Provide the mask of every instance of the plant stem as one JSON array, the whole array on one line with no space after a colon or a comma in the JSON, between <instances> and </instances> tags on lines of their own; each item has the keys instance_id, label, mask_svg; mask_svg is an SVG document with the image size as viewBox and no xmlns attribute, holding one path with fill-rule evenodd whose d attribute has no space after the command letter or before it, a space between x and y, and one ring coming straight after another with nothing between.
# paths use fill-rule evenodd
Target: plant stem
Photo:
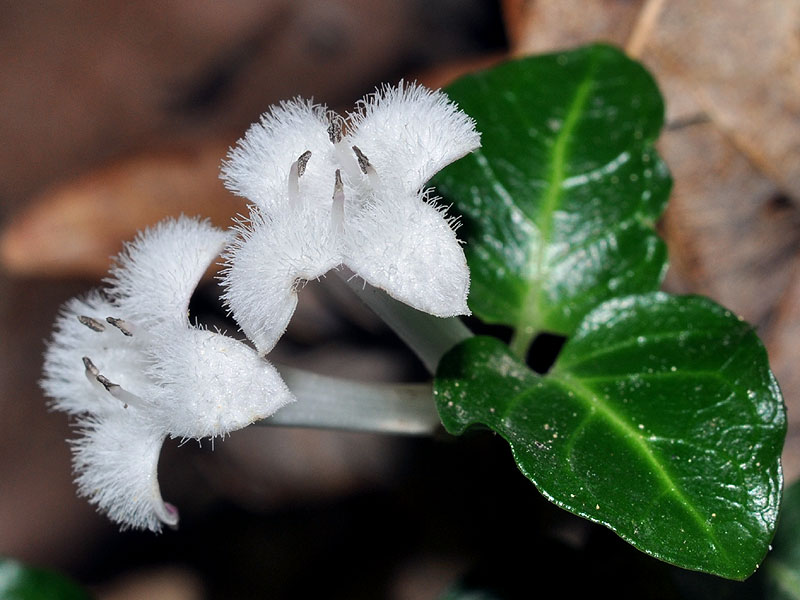
<instances>
[{"instance_id":1,"label":"plant stem","mask_svg":"<svg viewBox=\"0 0 800 600\"><path fill-rule=\"evenodd\" d=\"M432 384L389 384L367 383L324 376L294 368L275 365L298 401L284 407L271 417L258 423L262 425L308 427L405 434L431 434L441 425L433 400ZM367 284L346 268L338 271L340 277L416 354L430 373L434 373L442 356L455 345L474 334L457 318L439 318L414 309L390 297L386 293Z\"/></svg>"},{"instance_id":2,"label":"plant stem","mask_svg":"<svg viewBox=\"0 0 800 600\"><path fill-rule=\"evenodd\" d=\"M270 418L260 421L258 425L325 428L386 433L427 435L432 433L439 427L440 421L433 400L432 384L387 384L365 383L319 375L299 369L276 365L287 384L298 400L282 408Z\"/></svg>"},{"instance_id":3,"label":"plant stem","mask_svg":"<svg viewBox=\"0 0 800 600\"><path fill-rule=\"evenodd\" d=\"M521 361L525 362L532 343L537 334L535 329L528 327L523 327L515 329L509 344L510 349L514 355L518 357Z\"/></svg>"},{"instance_id":4,"label":"plant stem","mask_svg":"<svg viewBox=\"0 0 800 600\"><path fill-rule=\"evenodd\" d=\"M418 357L429 372L433 375L442 356L455 345L474 335L458 317L441 318L422 312L392 298L382 290L372 287L347 269L344 268L337 272L340 277L358 296L375 313L403 340Z\"/></svg>"}]
</instances>

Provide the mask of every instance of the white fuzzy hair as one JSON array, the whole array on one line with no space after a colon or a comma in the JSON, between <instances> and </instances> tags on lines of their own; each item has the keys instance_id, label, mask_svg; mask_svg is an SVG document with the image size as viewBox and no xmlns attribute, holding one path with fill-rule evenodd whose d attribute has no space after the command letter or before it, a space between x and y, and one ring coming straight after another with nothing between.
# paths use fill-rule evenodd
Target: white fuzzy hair
<instances>
[{"instance_id":1,"label":"white fuzzy hair","mask_svg":"<svg viewBox=\"0 0 800 600\"><path fill-rule=\"evenodd\" d=\"M177 525L178 511L162 500L157 477L158 456L165 437L194 438L222 436L272 414L294 398L274 368L246 345L234 339L190 325L187 314L190 297L203 274L221 250L227 236L207 222L183 217L163 222L139 235L120 255L108 281L112 285L106 293L95 291L82 298L71 300L63 307L45 354L42 384L54 407L77 417L79 436L72 444L76 480L80 493L121 526L160 531L163 525ZM106 318L121 319L116 326Z\"/></svg>"},{"instance_id":2,"label":"white fuzzy hair","mask_svg":"<svg viewBox=\"0 0 800 600\"><path fill-rule=\"evenodd\" d=\"M301 281L316 278L342 263L366 281L413 307L440 317L468 314L469 272L462 248L454 232L454 219L448 218L424 185L437 171L480 146L480 135L475 129L475 123L440 91L432 91L418 85L401 82L397 87L384 87L364 99L343 119L332 115L325 107L297 99L274 107L252 126L228 156L221 174L228 187L256 204L225 256L227 265L223 279L225 301L238 324L262 354L269 351L283 333L296 307L295 291ZM337 172L341 177L343 221L337 228L333 199ZM292 163L306 151L312 152L301 177L292 174ZM332 121L346 124L340 141L329 137L328 126Z\"/></svg>"}]
</instances>

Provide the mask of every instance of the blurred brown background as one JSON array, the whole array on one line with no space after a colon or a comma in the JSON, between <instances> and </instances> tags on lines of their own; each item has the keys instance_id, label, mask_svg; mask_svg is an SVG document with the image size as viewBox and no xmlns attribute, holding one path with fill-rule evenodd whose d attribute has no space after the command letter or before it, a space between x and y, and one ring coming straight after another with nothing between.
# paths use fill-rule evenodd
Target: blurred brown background
<instances>
[{"instance_id":1,"label":"blurred brown background","mask_svg":"<svg viewBox=\"0 0 800 600\"><path fill-rule=\"evenodd\" d=\"M380 83L408 77L441 86L456 74L502 58L606 40L624 48L651 68L667 99L667 125L659 146L673 173L676 186L661 230L669 242L672 262L667 289L710 295L759 327L789 405L790 433L784 458L788 480L800 476L800 441L794 408L800 401L800 370L794 367L800 329L800 276L796 257L800 230L800 4L795 0L509 0L499 3L489 0L244 0L224 3L202 0L0 2L0 364L0 553L67 570L107 598L248 598L288 590L303 573L297 562L325 563L321 556L338 548L321 543L310 559L301 537L317 538L320 528L341 524L325 535L349 535L346 524L373 526L356 516L395 506L396 484L418 465L421 442L342 433L250 428L218 444L213 454L192 444L168 447L161 466L164 495L184 509L186 537L123 535L74 495L69 466L67 418L47 412L37 385L43 344L60 303L98 283L122 241L168 214L203 214L224 226L243 206L217 180L218 166L227 149L269 104L300 94L344 109ZM315 370L383 380L418 377L419 367L382 326L341 291L311 284L277 358L314 365ZM432 598L464 567L465 557L450 547L414 552L410 544L379 569L382 594L362 597ZM201 541L239 567L221 569L230 578L261 573L275 585L231 590L211 576L221 557L204 561L181 548ZM212 311L213 288L196 299L197 311ZM225 541L234 530L243 542Z\"/></svg>"}]
</instances>

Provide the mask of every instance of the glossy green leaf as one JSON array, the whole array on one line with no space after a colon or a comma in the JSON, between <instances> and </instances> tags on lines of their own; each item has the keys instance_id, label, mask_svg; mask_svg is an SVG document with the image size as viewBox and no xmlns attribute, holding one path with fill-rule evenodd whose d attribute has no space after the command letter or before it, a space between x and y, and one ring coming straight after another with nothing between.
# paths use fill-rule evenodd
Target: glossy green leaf
<instances>
[{"instance_id":1,"label":"glossy green leaf","mask_svg":"<svg viewBox=\"0 0 800 600\"><path fill-rule=\"evenodd\" d=\"M445 90L475 120L482 135L482 148L445 169L434 181L437 189L463 217L463 235L472 276L470 307L484 321L512 326L517 330L521 354L538 330L570 335L585 314L601 302L612 297L658 290L665 270L667 250L652 228L665 206L671 185L669 173L652 146L663 123L664 106L655 82L642 66L610 46L594 45L568 52L522 59L459 79Z\"/></svg>"},{"instance_id":2,"label":"glossy green leaf","mask_svg":"<svg viewBox=\"0 0 800 600\"><path fill-rule=\"evenodd\" d=\"M36 568L26 566L16 561L7 559L0 559L0 597L4 600L89 600L90 596L84 591L66 578L56 573Z\"/></svg>"},{"instance_id":3,"label":"glossy green leaf","mask_svg":"<svg viewBox=\"0 0 800 600\"><path fill-rule=\"evenodd\" d=\"M517 360L498 339L481 337L470 339L451 350L440 363L435 384L437 407L447 431L458 435L474 424L485 424L508 440L518 466L546 497L569 511L605 525L639 549L673 564L737 579L748 577L765 555L775 527L782 483L780 456L785 430L785 414L782 399L761 344L750 326L708 299L656 293L610 300L587 315L547 376L539 376Z\"/></svg>"},{"instance_id":4,"label":"glossy green leaf","mask_svg":"<svg viewBox=\"0 0 800 600\"><path fill-rule=\"evenodd\" d=\"M750 600L756 598L766 600L800 600L800 481L797 481L784 490L776 533L771 545L771 550L755 575L743 583L723 580L698 573L682 572L676 574L682 600L706 600L710 598L722 600Z\"/></svg>"}]
</instances>

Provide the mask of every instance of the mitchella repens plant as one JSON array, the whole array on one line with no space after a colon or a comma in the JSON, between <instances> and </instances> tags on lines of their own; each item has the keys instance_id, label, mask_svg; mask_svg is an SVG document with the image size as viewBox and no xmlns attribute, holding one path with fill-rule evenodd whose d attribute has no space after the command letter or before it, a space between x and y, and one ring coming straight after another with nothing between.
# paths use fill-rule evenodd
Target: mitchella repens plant
<instances>
[{"instance_id":1,"label":"mitchella repens plant","mask_svg":"<svg viewBox=\"0 0 800 600\"><path fill-rule=\"evenodd\" d=\"M227 187L251 201L250 214L225 233L198 219L172 219L143 232L120 256L105 289L66 304L45 357L43 386L56 408L75 416L81 432L72 447L79 491L121 526L155 530L178 524L177 510L162 500L155 470L164 438L218 437L255 422L427 433L440 423L454 435L480 423L506 439L520 470L551 502L607 527L644 552L673 564L738 580L750 575L764 557L775 530L782 487L780 456L786 425L782 397L753 328L709 299L658 292L667 264L666 246L653 229L668 199L672 179L653 145L663 124L664 104L651 75L616 49L596 44L568 52L511 61L458 80L442 92L407 83L379 89L344 117L299 98L271 108L231 151L221 170ZM432 384L369 386L271 366L264 358L279 340L294 313L299 285L335 269L393 327L435 376ZM221 254L225 261L223 301L252 346L188 323L188 301L205 268ZM525 364L532 341L544 331L567 339L550 371L539 375ZM485 322L508 327L510 342L471 334L457 316L471 314ZM444 203L426 186L431 178Z\"/></svg>"}]
</instances>

